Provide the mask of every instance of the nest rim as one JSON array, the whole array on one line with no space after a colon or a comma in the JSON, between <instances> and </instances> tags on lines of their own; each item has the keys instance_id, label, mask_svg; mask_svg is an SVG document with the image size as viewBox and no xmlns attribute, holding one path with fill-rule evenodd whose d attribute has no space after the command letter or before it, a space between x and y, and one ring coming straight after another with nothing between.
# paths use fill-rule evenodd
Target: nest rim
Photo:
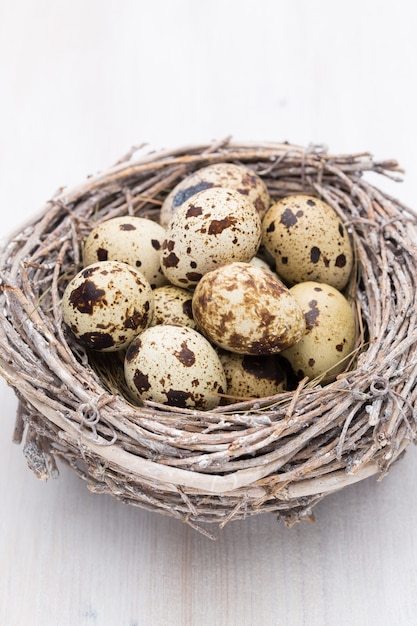
<instances>
[{"instance_id":1,"label":"nest rim","mask_svg":"<svg viewBox=\"0 0 417 626\"><path fill-rule=\"evenodd\" d=\"M134 157L131 152L114 166L53 197L41 211L9 237L1 252L0 373L13 388L19 401L15 440L24 439L24 451L30 467L41 479L57 475L56 458L72 467L94 492L108 493L127 503L168 514L195 526L214 521L222 527L230 520L270 511L289 524L312 517L312 509L324 496L377 473L382 478L416 437L416 416L413 407L417 393L417 363L411 358L417 339L416 299L412 273L417 274L416 213L366 181L363 175L368 171L396 178L401 171L395 160L376 162L370 154L332 155L322 146L299 147L286 143L234 143L228 138L222 142L154 152ZM59 303L65 278L81 263L80 243L95 220L128 213L155 218L163 198L181 178L206 164L233 161L252 168L265 179L273 200L300 189L323 198L340 214L353 239L360 270L351 280L346 291L359 312L358 321L366 327L370 342L364 348L362 336L354 364L325 387L316 382L301 381L296 390L270 398L249 400L208 411L167 407L150 402L140 408L106 389L82 348L72 343L62 329Z\"/></svg>"}]
</instances>

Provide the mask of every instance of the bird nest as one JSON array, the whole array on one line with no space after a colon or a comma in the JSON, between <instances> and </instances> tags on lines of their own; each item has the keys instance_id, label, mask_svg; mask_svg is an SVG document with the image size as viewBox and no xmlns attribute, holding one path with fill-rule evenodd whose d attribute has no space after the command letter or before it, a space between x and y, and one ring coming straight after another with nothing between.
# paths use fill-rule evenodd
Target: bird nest
<instances>
[{"instance_id":1,"label":"bird nest","mask_svg":"<svg viewBox=\"0 0 417 626\"><path fill-rule=\"evenodd\" d=\"M3 245L1 260L0 372L19 398L14 440L21 442L29 465L39 478L57 477L59 462L65 463L84 479L92 492L110 494L126 503L173 516L209 534L206 522L224 526L228 521L262 513L273 513L288 525L302 519L312 519L312 508L326 495L373 475L383 477L416 437L417 357L416 230L416 214L369 182L369 171L396 179L400 170L395 161L378 162L369 154L331 155L321 146L305 148L284 143L240 144L227 140L216 144L149 153L140 148L110 168L72 189L61 190L46 206ZM355 252L355 270L344 292L355 312L358 332L355 350L343 373L329 384L303 379L295 388L272 397L249 399L206 411L164 406L149 401L135 406L126 395L115 359L91 355L64 331L60 303L65 286L82 264L82 242L98 220L129 214L157 219L163 200L178 182L200 167L219 162L233 162L246 165L263 178L273 201L297 192L318 196L333 207L349 231Z\"/></svg>"}]
</instances>

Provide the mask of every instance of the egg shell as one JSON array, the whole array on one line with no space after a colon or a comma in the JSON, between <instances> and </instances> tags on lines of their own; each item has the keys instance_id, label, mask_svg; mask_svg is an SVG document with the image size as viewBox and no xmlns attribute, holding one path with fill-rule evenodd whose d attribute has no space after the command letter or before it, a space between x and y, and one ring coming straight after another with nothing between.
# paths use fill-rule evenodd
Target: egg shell
<instances>
[{"instance_id":1,"label":"egg shell","mask_svg":"<svg viewBox=\"0 0 417 626\"><path fill-rule=\"evenodd\" d=\"M176 185L166 198L161 208L160 217L160 224L166 227L179 206L200 191L216 187L228 188L236 190L254 204L261 217L265 214L270 204L270 199L267 187L261 177L248 167L232 163L216 163L202 168L189 175Z\"/></svg>"},{"instance_id":2,"label":"egg shell","mask_svg":"<svg viewBox=\"0 0 417 626\"><path fill-rule=\"evenodd\" d=\"M260 267L265 269L272 272L271 268L267 262L259 256L255 256L248 262L252 265Z\"/></svg>"},{"instance_id":3,"label":"egg shell","mask_svg":"<svg viewBox=\"0 0 417 626\"><path fill-rule=\"evenodd\" d=\"M196 329L197 326L194 320L192 312L192 294L188 290L172 285L166 285L153 290L154 302L155 306L153 318L151 324L152 326L162 324L170 324L186 326Z\"/></svg>"},{"instance_id":4,"label":"egg shell","mask_svg":"<svg viewBox=\"0 0 417 626\"><path fill-rule=\"evenodd\" d=\"M205 273L218 266L235 261L249 261L257 252L261 237L261 219L254 205L238 192L221 188L213 188L196 194L178 208L166 230L166 238L162 246L161 259L162 270L166 277L172 284L186 288L193 288Z\"/></svg>"},{"instance_id":5,"label":"egg shell","mask_svg":"<svg viewBox=\"0 0 417 626\"><path fill-rule=\"evenodd\" d=\"M346 286L352 270L353 260L353 252L351 242L346 229L340 218L331 206L317 198L306 195L296 195L286 197L272 205L264 217L262 227L262 244L275 261L277 274L290 286L300 282L311 281L325 282L341 290Z\"/></svg>"},{"instance_id":6,"label":"egg shell","mask_svg":"<svg viewBox=\"0 0 417 626\"><path fill-rule=\"evenodd\" d=\"M284 284L268 270L247 263L235 262L220 267L205 274L194 290L192 305L194 318L203 334L218 346L230 351L243 354L268 354L277 353L293 344L301 338L305 331L305 318L297 301Z\"/></svg>"},{"instance_id":7,"label":"egg shell","mask_svg":"<svg viewBox=\"0 0 417 626\"><path fill-rule=\"evenodd\" d=\"M247 355L234 353L219 349L219 356L225 372L227 385L227 402L229 403L247 399L272 396L285 390L286 386L286 372L285 367L279 355L274 354L270 355Z\"/></svg>"},{"instance_id":8,"label":"egg shell","mask_svg":"<svg viewBox=\"0 0 417 626\"><path fill-rule=\"evenodd\" d=\"M135 336L144 330L151 323L154 307L153 294L149 283L142 274L127 264L114 261L103 261L88 266L79 272L70 282L65 289L61 304L63 321L80 343L93 350L104 351L112 351L125 348Z\"/></svg>"},{"instance_id":9,"label":"egg shell","mask_svg":"<svg viewBox=\"0 0 417 626\"><path fill-rule=\"evenodd\" d=\"M84 265L89 265L99 261L112 260L127 263L142 273L149 282L152 288L165 284L166 280L161 270L160 263L160 250L165 237L165 229L157 223L147 218L126 215L105 220L96 225L85 240L83 252L84 258Z\"/></svg>"},{"instance_id":10,"label":"egg shell","mask_svg":"<svg viewBox=\"0 0 417 626\"><path fill-rule=\"evenodd\" d=\"M305 316L307 331L297 344L284 351L282 355L288 360L294 372L299 378L308 377L312 379L326 374L326 382L332 380L348 366L348 358L355 347L356 335L355 317L351 307L345 296L332 286L312 281L308 281L294 286L289 290L301 307Z\"/></svg>"},{"instance_id":11,"label":"egg shell","mask_svg":"<svg viewBox=\"0 0 417 626\"><path fill-rule=\"evenodd\" d=\"M220 404L221 394L226 393L226 378L219 358L215 350L205 338L195 330L187 327L171 325L158 325L147 329L131 343L126 353L124 366L126 382L135 398L142 403L147 400L183 408L212 409Z\"/></svg>"}]
</instances>

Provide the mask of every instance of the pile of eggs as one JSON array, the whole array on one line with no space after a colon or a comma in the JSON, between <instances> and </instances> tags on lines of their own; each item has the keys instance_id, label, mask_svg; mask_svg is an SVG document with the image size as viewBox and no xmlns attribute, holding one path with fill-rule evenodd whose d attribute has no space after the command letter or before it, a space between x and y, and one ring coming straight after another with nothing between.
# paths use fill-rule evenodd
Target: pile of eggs
<instances>
[{"instance_id":1,"label":"pile of eggs","mask_svg":"<svg viewBox=\"0 0 417 626\"><path fill-rule=\"evenodd\" d=\"M128 215L98 222L83 243L83 268L66 286L62 300L62 317L67 330L89 350L97 352L117 352L123 355L125 381L133 399L138 403L153 401L171 406L209 410L223 403L272 396L289 388L302 378L331 380L344 369L355 345L356 334L355 321L351 306L343 293L352 271L353 250L346 228L333 208L318 198L306 195L291 195L273 203L261 177L245 166L229 163L218 163L198 170L181 181L164 200L158 223L148 218Z\"/></svg>"}]
</instances>

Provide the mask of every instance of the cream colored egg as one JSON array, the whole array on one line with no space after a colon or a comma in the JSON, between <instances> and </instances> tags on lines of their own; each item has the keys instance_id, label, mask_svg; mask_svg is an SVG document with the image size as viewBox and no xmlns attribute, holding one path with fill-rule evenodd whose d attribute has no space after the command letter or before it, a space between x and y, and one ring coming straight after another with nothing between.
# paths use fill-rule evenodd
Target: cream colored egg
<instances>
[{"instance_id":1,"label":"cream colored egg","mask_svg":"<svg viewBox=\"0 0 417 626\"><path fill-rule=\"evenodd\" d=\"M271 268L267 262L259 256L255 256L249 261L251 265L252 265L260 267L269 271L272 271Z\"/></svg>"},{"instance_id":2,"label":"cream colored egg","mask_svg":"<svg viewBox=\"0 0 417 626\"><path fill-rule=\"evenodd\" d=\"M193 288L206 272L223 264L235 261L249 261L258 250L261 236L261 220L258 212L252 203L236 191L220 188L214 188L200 192L182 204L173 217L166 230L166 238L162 246L161 259L162 270L166 277L172 284L186 288Z\"/></svg>"},{"instance_id":3,"label":"cream colored egg","mask_svg":"<svg viewBox=\"0 0 417 626\"><path fill-rule=\"evenodd\" d=\"M221 187L236 190L254 204L260 215L264 215L270 204L269 192L262 178L251 169L245 166L232 163L216 163L197 170L178 183L166 198L162 206L160 214L160 224L166 227L179 206L198 192L215 187Z\"/></svg>"},{"instance_id":4,"label":"cream colored egg","mask_svg":"<svg viewBox=\"0 0 417 626\"><path fill-rule=\"evenodd\" d=\"M227 385L227 402L230 403L246 399L268 397L279 393L285 390L286 386L286 373L284 365L279 355L274 354L268 355L248 355L233 353L229 351L219 350L219 356L225 372Z\"/></svg>"},{"instance_id":5,"label":"cream colored egg","mask_svg":"<svg viewBox=\"0 0 417 626\"><path fill-rule=\"evenodd\" d=\"M63 321L76 338L89 349L101 351L115 351L126 347L134 337L147 328L152 318L154 306L152 290L149 283L143 275L127 264L114 261L103 261L88 266L82 270L70 281L64 292L61 305Z\"/></svg>"},{"instance_id":6,"label":"cream colored egg","mask_svg":"<svg viewBox=\"0 0 417 626\"><path fill-rule=\"evenodd\" d=\"M223 368L216 352L209 342L199 333L192 328L170 325L159 325L147 329L130 344L125 357L125 376L127 384L137 400L142 403L147 400L183 408L212 409L220 403L221 397L226 391L226 380Z\"/></svg>"},{"instance_id":7,"label":"cream colored egg","mask_svg":"<svg viewBox=\"0 0 417 626\"><path fill-rule=\"evenodd\" d=\"M340 290L346 286L352 270L353 260L353 251L349 236L344 225L334 209L324 202L314 197L306 195L295 195L286 197L272 205L263 219L262 232L262 244L275 261L277 274L289 285L311 280L328 283Z\"/></svg>"},{"instance_id":8,"label":"cream colored egg","mask_svg":"<svg viewBox=\"0 0 417 626\"><path fill-rule=\"evenodd\" d=\"M196 287L192 304L194 318L203 334L217 345L227 350L243 354L268 354L277 353L293 344L301 338L305 331L305 319L298 302L283 283L269 271L248 263L234 262L220 267L205 274Z\"/></svg>"},{"instance_id":9,"label":"cream colored egg","mask_svg":"<svg viewBox=\"0 0 417 626\"><path fill-rule=\"evenodd\" d=\"M306 320L307 331L297 344L284 351L283 355L289 362L296 375L300 378L307 376L312 379L326 374L326 381L334 379L336 375L345 369L355 345L356 337L355 318L351 307L346 298L335 288L326 284L311 281L294 285L290 290L291 294L295 297L302 309Z\"/></svg>"},{"instance_id":10,"label":"cream colored egg","mask_svg":"<svg viewBox=\"0 0 417 626\"><path fill-rule=\"evenodd\" d=\"M153 288L165 284L166 280L161 270L160 263L160 249L165 238L165 229L157 223L149 219L127 215L125 216L112 218L99 223L91 231L84 244L84 264L89 265L98 261L111 260L127 263L142 273Z\"/></svg>"},{"instance_id":11,"label":"cream colored egg","mask_svg":"<svg viewBox=\"0 0 417 626\"><path fill-rule=\"evenodd\" d=\"M192 295L188 290L172 285L166 285L153 290L155 309L151 325L168 324L187 326L196 329L196 324L193 318L192 309Z\"/></svg>"}]
</instances>

